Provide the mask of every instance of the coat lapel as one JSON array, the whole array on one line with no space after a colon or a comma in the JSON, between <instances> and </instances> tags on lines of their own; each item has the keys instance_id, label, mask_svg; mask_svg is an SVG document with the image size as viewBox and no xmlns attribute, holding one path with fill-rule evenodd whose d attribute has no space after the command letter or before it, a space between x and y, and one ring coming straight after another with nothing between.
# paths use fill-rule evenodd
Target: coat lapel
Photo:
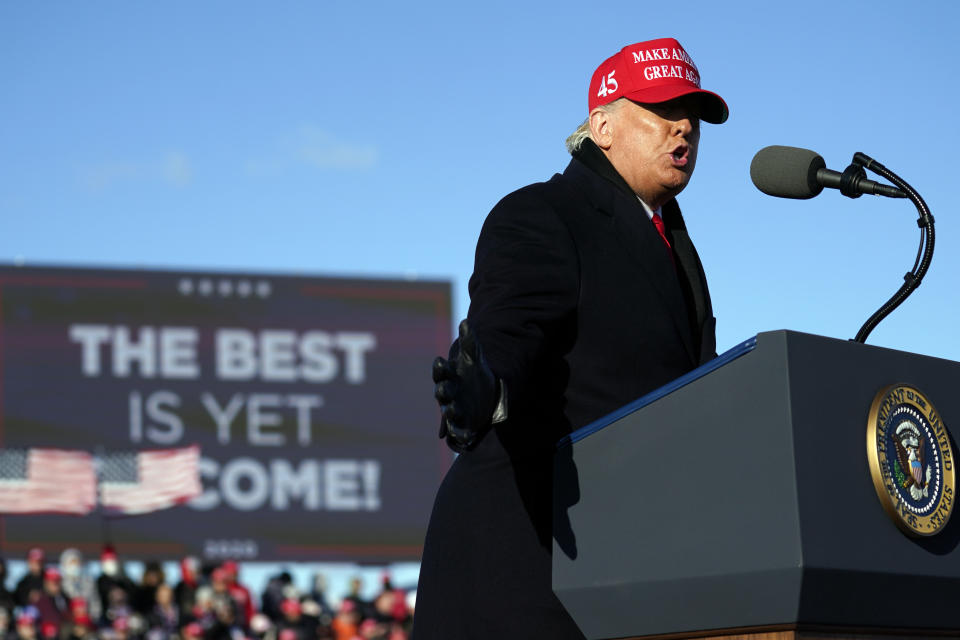
<instances>
[{"instance_id":1,"label":"coat lapel","mask_svg":"<svg viewBox=\"0 0 960 640\"><path fill-rule=\"evenodd\" d=\"M630 202L628 198L616 192L614 197L613 208L617 239L625 251L645 275L668 309L686 350L693 363L699 362L699 357L694 346L689 317L687 311L676 269L662 240L639 201Z\"/></svg>"},{"instance_id":2,"label":"coat lapel","mask_svg":"<svg viewBox=\"0 0 960 640\"><path fill-rule=\"evenodd\" d=\"M671 200L662 210L668 237L669 236L678 260L678 267L686 278L691 288L697 326L702 326L712 315L712 307L702 266L697 253L690 238L675 200Z\"/></svg>"},{"instance_id":3,"label":"coat lapel","mask_svg":"<svg viewBox=\"0 0 960 640\"><path fill-rule=\"evenodd\" d=\"M684 347L693 363L699 363L700 355L694 345L694 336L677 272L663 242L639 201L616 187L574 158L563 175L581 184L592 206L614 219L614 234L625 253L657 292L675 325Z\"/></svg>"}]
</instances>

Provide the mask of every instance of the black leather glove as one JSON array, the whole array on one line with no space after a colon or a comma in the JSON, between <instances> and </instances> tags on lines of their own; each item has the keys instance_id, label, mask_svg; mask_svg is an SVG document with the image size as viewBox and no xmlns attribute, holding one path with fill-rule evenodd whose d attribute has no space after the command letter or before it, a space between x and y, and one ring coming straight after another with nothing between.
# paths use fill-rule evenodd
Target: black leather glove
<instances>
[{"instance_id":1,"label":"black leather glove","mask_svg":"<svg viewBox=\"0 0 960 640\"><path fill-rule=\"evenodd\" d=\"M490 427L499 396L498 382L485 360L482 349L467 321L463 320L459 326L459 338L451 352L449 360L438 356L434 361L432 372L435 385L434 395L440 405L441 415L440 438L447 437L451 447L459 451L470 449L478 442Z\"/></svg>"}]
</instances>

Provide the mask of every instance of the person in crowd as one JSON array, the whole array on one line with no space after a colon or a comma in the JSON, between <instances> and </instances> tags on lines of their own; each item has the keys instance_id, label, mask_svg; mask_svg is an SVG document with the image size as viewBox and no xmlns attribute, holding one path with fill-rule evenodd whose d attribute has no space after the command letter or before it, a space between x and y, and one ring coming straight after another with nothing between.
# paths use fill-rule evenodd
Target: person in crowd
<instances>
[{"instance_id":1,"label":"person in crowd","mask_svg":"<svg viewBox=\"0 0 960 640\"><path fill-rule=\"evenodd\" d=\"M5 609L8 613L12 612L16 604L14 593L8 590L6 583L7 579L7 567L6 560L0 556L0 608Z\"/></svg>"},{"instance_id":2,"label":"person in crowd","mask_svg":"<svg viewBox=\"0 0 960 640\"><path fill-rule=\"evenodd\" d=\"M315 637L319 621L315 616L309 615L305 615L300 601L295 598L286 598L280 605L282 617L277 624L278 633L286 630L291 631L296 634L296 640L311 640Z\"/></svg>"},{"instance_id":3,"label":"person in crowd","mask_svg":"<svg viewBox=\"0 0 960 640\"><path fill-rule=\"evenodd\" d=\"M11 616L12 608L4 607L0 607L0 640L11 640L14 634L14 632L11 626Z\"/></svg>"},{"instance_id":4,"label":"person in crowd","mask_svg":"<svg viewBox=\"0 0 960 640\"><path fill-rule=\"evenodd\" d=\"M60 554L60 570L62 577L62 583L61 588L64 595L69 599L82 598L85 602L88 615L95 620L100 614L100 600L93 577L88 574L81 552L74 548L68 548Z\"/></svg>"},{"instance_id":5,"label":"person in crowd","mask_svg":"<svg viewBox=\"0 0 960 640\"><path fill-rule=\"evenodd\" d=\"M16 623L16 630L14 634L15 640L37 640L37 616L33 607L28 606L17 616Z\"/></svg>"},{"instance_id":6,"label":"person in crowd","mask_svg":"<svg viewBox=\"0 0 960 640\"><path fill-rule=\"evenodd\" d=\"M43 577L43 591L36 602L36 607L39 613L42 635L47 636L47 632L52 627L54 636L59 635L61 628L70 618L70 606L69 601L62 592L61 585L62 576L56 567L50 566L45 569Z\"/></svg>"},{"instance_id":7,"label":"person in crowd","mask_svg":"<svg viewBox=\"0 0 960 640\"><path fill-rule=\"evenodd\" d=\"M109 635L110 640L130 640L136 637L135 629L133 627L134 616L128 617L119 617L114 620L109 628L109 633L103 635Z\"/></svg>"},{"instance_id":8,"label":"person in crowd","mask_svg":"<svg viewBox=\"0 0 960 640\"><path fill-rule=\"evenodd\" d=\"M206 640L243 640L245 636L245 627L235 603L231 598L217 594L213 600L214 622L206 631L205 636Z\"/></svg>"},{"instance_id":9,"label":"person in crowd","mask_svg":"<svg viewBox=\"0 0 960 640\"><path fill-rule=\"evenodd\" d=\"M27 572L17 583L14 594L15 603L20 607L35 604L43 590L43 575L45 554L42 548L35 547L28 550L26 561L27 565Z\"/></svg>"},{"instance_id":10,"label":"person in crowd","mask_svg":"<svg viewBox=\"0 0 960 640\"><path fill-rule=\"evenodd\" d=\"M91 617L86 614L75 616L70 627L70 631L67 636L67 640L95 640L96 636L94 632L94 626Z\"/></svg>"},{"instance_id":11,"label":"person in crowd","mask_svg":"<svg viewBox=\"0 0 960 640\"><path fill-rule=\"evenodd\" d=\"M407 606L406 595L403 590L394 588L392 581L388 573L384 573L381 580L382 589L375 597L369 611L365 617L380 623L385 638L395 626L402 629L409 628L412 623L412 616Z\"/></svg>"},{"instance_id":12,"label":"person in crowd","mask_svg":"<svg viewBox=\"0 0 960 640\"><path fill-rule=\"evenodd\" d=\"M95 628L92 616L90 616L86 599L80 597L68 598L68 613L66 623L61 631L60 638L69 638L74 632L73 628L77 620L86 619L90 621L89 626L91 631Z\"/></svg>"},{"instance_id":13,"label":"person in crowd","mask_svg":"<svg viewBox=\"0 0 960 640\"><path fill-rule=\"evenodd\" d=\"M349 582L349 592L344 598L354 603L355 610L362 619L373 616L374 613L371 602L367 600L362 596L363 586L363 579L359 576L354 576Z\"/></svg>"},{"instance_id":14,"label":"person in crowd","mask_svg":"<svg viewBox=\"0 0 960 640\"><path fill-rule=\"evenodd\" d=\"M308 595L300 601L302 616L311 622L311 626L318 630L329 627L335 613L331 610L326 610Z\"/></svg>"},{"instance_id":15,"label":"person in crowd","mask_svg":"<svg viewBox=\"0 0 960 640\"><path fill-rule=\"evenodd\" d=\"M243 623L245 627L249 627L250 622L256 610L250 590L245 586L239 582L239 564L231 559L223 563L222 567L226 580L229 594L233 599L237 606L238 610L241 614Z\"/></svg>"},{"instance_id":16,"label":"person in crowd","mask_svg":"<svg viewBox=\"0 0 960 640\"><path fill-rule=\"evenodd\" d=\"M231 624L239 622L242 626L244 621L236 602L230 593L229 587L229 583L226 571L221 567L217 567L211 573L210 577L213 594L213 607L216 615L222 617L221 609L230 608L234 611L230 619Z\"/></svg>"},{"instance_id":17,"label":"person in crowd","mask_svg":"<svg viewBox=\"0 0 960 640\"><path fill-rule=\"evenodd\" d=\"M372 603L373 615L370 619L376 620L378 622L386 623L394 621L394 611L397 599L394 591L390 590L384 590L375 597Z\"/></svg>"},{"instance_id":18,"label":"person in crowd","mask_svg":"<svg viewBox=\"0 0 960 640\"><path fill-rule=\"evenodd\" d=\"M122 618L127 619L133 615L133 611L130 605L128 592L119 584L114 584L107 593L105 603L102 609L99 626L102 628L112 629L115 621Z\"/></svg>"},{"instance_id":19,"label":"person in crowd","mask_svg":"<svg viewBox=\"0 0 960 640\"><path fill-rule=\"evenodd\" d=\"M145 565L140 584L134 588L131 604L135 612L142 616L148 616L152 610L156 600L156 593L157 589L160 585L165 583L165 575L161 564L155 560L150 560Z\"/></svg>"},{"instance_id":20,"label":"person in crowd","mask_svg":"<svg viewBox=\"0 0 960 640\"><path fill-rule=\"evenodd\" d=\"M292 587L292 575L285 570L280 573L269 578L268 582L261 596L261 611L270 618L274 622L279 621L282 617L280 606L286 596L286 592L288 588Z\"/></svg>"},{"instance_id":21,"label":"person in crowd","mask_svg":"<svg viewBox=\"0 0 960 640\"><path fill-rule=\"evenodd\" d=\"M125 595L125 604L129 605L135 588L133 582L126 574L115 549L109 545L103 548L100 559L100 565L101 573L96 582L98 596L104 610L108 605L110 594L116 588L121 589Z\"/></svg>"},{"instance_id":22,"label":"person in crowd","mask_svg":"<svg viewBox=\"0 0 960 640\"><path fill-rule=\"evenodd\" d=\"M329 603L326 593L328 587L326 576L318 571L313 577L312 588L309 598L318 605L320 611L318 615L322 620L327 619L324 623L328 625L335 612Z\"/></svg>"},{"instance_id":23,"label":"person in crowd","mask_svg":"<svg viewBox=\"0 0 960 640\"><path fill-rule=\"evenodd\" d=\"M69 599L70 619L76 619L80 617L86 616L94 619L89 609L88 604L86 599L81 597L74 597Z\"/></svg>"},{"instance_id":24,"label":"person in crowd","mask_svg":"<svg viewBox=\"0 0 960 640\"><path fill-rule=\"evenodd\" d=\"M194 602L196 591L199 585L199 577L200 561L194 556L185 556L180 562L181 579L176 585L174 591L175 601L180 611L186 613L192 609Z\"/></svg>"},{"instance_id":25,"label":"person in crowd","mask_svg":"<svg viewBox=\"0 0 960 640\"><path fill-rule=\"evenodd\" d=\"M331 629L333 633L335 640L355 640L359 630L359 625L362 620L362 617L357 607L355 600L345 598L342 602L331 624Z\"/></svg>"},{"instance_id":26,"label":"person in crowd","mask_svg":"<svg viewBox=\"0 0 960 640\"><path fill-rule=\"evenodd\" d=\"M155 603L147 618L147 625L151 632L151 640L167 640L176 634L180 624L180 610L174 599L173 588L167 584L162 583L157 586L155 593Z\"/></svg>"},{"instance_id":27,"label":"person in crowd","mask_svg":"<svg viewBox=\"0 0 960 640\"><path fill-rule=\"evenodd\" d=\"M215 598L213 588L208 585L203 585L198 588L195 595L195 600L192 608L189 617L183 619L198 623L204 631L212 627L216 617L214 609L214 602Z\"/></svg>"}]
</instances>

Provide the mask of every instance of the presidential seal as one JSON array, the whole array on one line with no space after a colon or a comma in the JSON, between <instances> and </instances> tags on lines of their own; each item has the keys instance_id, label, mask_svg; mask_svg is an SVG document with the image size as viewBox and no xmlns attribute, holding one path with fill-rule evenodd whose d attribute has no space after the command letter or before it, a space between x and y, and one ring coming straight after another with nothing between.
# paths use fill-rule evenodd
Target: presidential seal
<instances>
[{"instance_id":1,"label":"presidential seal","mask_svg":"<svg viewBox=\"0 0 960 640\"><path fill-rule=\"evenodd\" d=\"M948 431L940 416L925 395L915 388L905 384L896 384L881 390L876 396L870 408L867 433L867 452L872 480L881 503L899 528L912 536L930 536L939 533L945 526L951 515L955 497L955 482L954 459Z\"/></svg>"}]
</instances>

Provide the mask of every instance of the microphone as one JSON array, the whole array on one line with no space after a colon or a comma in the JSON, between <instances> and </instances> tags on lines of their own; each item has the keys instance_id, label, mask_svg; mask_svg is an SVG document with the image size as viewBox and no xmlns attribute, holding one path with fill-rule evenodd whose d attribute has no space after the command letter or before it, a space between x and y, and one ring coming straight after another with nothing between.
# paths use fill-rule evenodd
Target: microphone
<instances>
[{"instance_id":1,"label":"microphone","mask_svg":"<svg viewBox=\"0 0 960 640\"><path fill-rule=\"evenodd\" d=\"M761 191L772 196L797 199L807 199L817 196L825 187L839 189L843 195L854 198L867 194L896 198L907 198L907 194L898 188L867 179L863 166L854 162L843 173L827 169L823 157L810 150L786 146L774 145L763 148L756 153L751 163L750 174L754 185Z\"/></svg>"}]
</instances>

